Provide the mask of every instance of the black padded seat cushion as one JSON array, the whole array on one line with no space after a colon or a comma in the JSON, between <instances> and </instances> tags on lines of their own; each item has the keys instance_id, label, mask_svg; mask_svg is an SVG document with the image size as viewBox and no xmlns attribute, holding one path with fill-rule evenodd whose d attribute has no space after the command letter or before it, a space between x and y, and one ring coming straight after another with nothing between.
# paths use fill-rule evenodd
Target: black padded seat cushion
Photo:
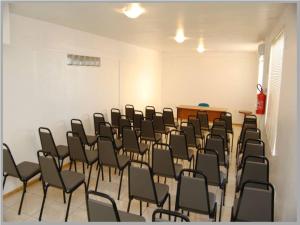
<instances>
[{"instance_id":1,"label":"black padded seat cushion","mask_svg":"<svg viewBox=\"0 0 300 225\"><path fill-rule=\"evenodd\" d=\"M67 191L73 191L75 189L85 181L85 177L84 174L79 173L71 171L62 171L61 174L61 176L66 187Z\"/></svg>"},{"instance_id":2,"label":"black padded seat cushion","mask_svg":"<svg viewBox=\"0 0 300 225\"><path fill-rule=\"evenodd\" d=\"M64 158L68 156L69 154L68 146L62 145L58 145L57 147L58 155L59 153L59 158Z\"/></svg>"},{"instance_id":3,"label":"black padded seat cushion","mask_svg":"<svg viewBox=\"0 0 300 225\"><path fill-rule=\"evenodd\" d=\"M164 200L169 191L169 186L165 184L157 183L155 183L156 192L157 194L157 198L160 205Z\"/></svg>"},{"instance_id":4,"label":"black padded seat cushion","mask_svg":"<svg viewBox=\"0 0 300 225\"><path fill-rule=\"evenodd\" d=\"M40 169L39 164L31 162L25 161L17 165L17 167L20 173L21 179L26 181L28 180L39 173L40 171Z\"/></svg>"},{"instance_id":5,"label":"black padded seat cushion","mask_svg":"<svg viewBox=\"0 0 300 225\"><path fill-rule=\"evenodd\" d=\"M125 155L120 155L116 156L118 157L119 166L122 168L123 168L127 165L130 160L129 157L128 157Z\"/></svg>"},{"instance_id":6,"label":"black padded seat cushion","mask_svg":"<svg viewBox=\"0 0 300 225\"><path fill-rule=\"evenodd\" d=\"M98 151L94 150L96 151L92 150L86 150L86 154L87 158L89 164L92 164L98 160Z\"/></svg>"}]
</instances>

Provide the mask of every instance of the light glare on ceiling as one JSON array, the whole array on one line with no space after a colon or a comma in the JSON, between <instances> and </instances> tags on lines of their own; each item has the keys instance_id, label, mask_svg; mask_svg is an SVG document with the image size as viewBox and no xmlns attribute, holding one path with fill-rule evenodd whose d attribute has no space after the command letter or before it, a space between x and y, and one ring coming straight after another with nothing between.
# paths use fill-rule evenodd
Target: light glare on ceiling
<instances>
[{"instance_id":1,"label":"light glare on ceiling","mask_svg":"<svg viewBox=\"0 0 300 225\"><path fill-rule=\"evenodd\" d=\"M139 3L132 3L122 9L123 13L128 17L134 19L134 18L138 18L139 16L145 12L145 9L141 7Z\"/></svg>"},{"instance_id":2,"label":"light glare on ceiling","mask_svg":"<svg viewBox=\"0 0 300 225\"><path fill-rule=\"evenodd\" d=\"M204 42L203 44L203 39L201 38L199 42L199 44L197 48L197 50L199 53L203 53L205 51Z\"/></svg>"},{"instance_id":3,"label":"light glare on ceiling","mask_svg":"<svg viewBox=\"0 0 300 225\"><path fill-rule=\"evenodd\" d=\"M184 33L183 29L180 28L178 29L177 30L175 38L175 41L178 43L182 43L187 39L184 35Z\"/></svg>"}]
</instances>

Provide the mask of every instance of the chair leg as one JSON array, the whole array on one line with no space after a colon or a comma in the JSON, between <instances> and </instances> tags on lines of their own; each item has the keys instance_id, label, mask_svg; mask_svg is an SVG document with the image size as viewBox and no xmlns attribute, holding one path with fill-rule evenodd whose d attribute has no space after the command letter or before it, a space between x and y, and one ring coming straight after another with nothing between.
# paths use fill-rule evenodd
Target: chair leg
<instances>
[{"instance_id":1,"label":"chair leg","mask_svg":"<svg viewBox=\"0 0 300 225\"><path fill-rule=\"evenodd\" d=\"M118 201L120 198L121 187L122 185L123 173L124 169L123 169L121 173L120 184L119 183L118 197Z\"/></svg>"},{"instance_id":2,"label":"chair leg","mask_svg":"<svg viewBox=\"0 0 300 225\"><path fill-rule=\"evenodd\" d=\"M4 175L3 184L3 190L6 182L7 175Z\"/></svg>"},{"instance_id":3,"label":"chair leg","mask_svg":"<svg viewBox=\"0 0 300 225\"><path fill-rule=\"evenodd\" d=\"M69 211L71 200L72 196L72 192L71 192L69 197L67 209L65 218L65 222L67 222Z\"/></svg>"},{"instance_id":4,"label":"chair leg","mask_svg":"<svg viewBox=\"0 0 300 225\"><path fill-rule=\"evenodd\" d=\"M142 201L140 199L140 216L142 216Z\"/></svg>"},{"instance_id":5,"label":"chair leg","mask_svg":"<svg viewBox=\"0 0 300 225\"><path fill-rule=\"evenodd\" d=\"M231 149L231 153L233 149L233 144L234 136L232 132L232 136Z\"/></svg>"},{"instance_id":6,"label":"chair leg","mask_svg":"<svg viewBox=\"0 0 300 225\"><path fill-rule=\"evenodd\" d=\"M167 178L166 176L165 179L164 184L166 184Z\"/></svg>"},{"instance_id":7,"label":"chair leg","mask_svg":"<svg viewBox=\"0 0 300 225\"><path fill-rule=\"evenodd\" d=\"M104 170L102 165L100 165L102 174L102 181L104 181Z\"/></svg>"},{"instance_id":8,"label":"chair leg","mask_svg":"<svg viewBox=\"0 0 300 225\"><path fill-rule=\"evenodd\" d=\"M97 178L96 182L95 191L97 191L99 179L100 174L101 170L100 168L102 167L99 167L98 174L97 173Z\"/></svg>"},{"instance_id":9,"label":"chair leg","mask_svg":"<svg viewBox=\"0 0 300 225\"><path fill-rule=\"evenodd\" d=\"M222 214L222 205L223 205L223 192L221 196L221 202L220 203L219 221L221 221L221 214ZM224 192L224 191L223 191Z\"/></svg>"},{"instance_id":10,"label":"chair leg","mask_svg":"<svg viewBox=\"0 0 300 225\"><path fill-rule=\"evenodd\" d=\"M66 198L64 190L63 192L63 197L64 205L66 202Z\"/></svg>"},{"instance_id":11,"label":"chair leg","mask_svg":"<svg viewBox=\"0 0 300 225\"><path fill-rule=\"evenodd\" d=\"M111 182L111 167L109 167L109 182Z\"/></svg>"},{"instance_id":12,"label":"chair leg","mask_svg":"<svg viewBox=\"0 0 300 225\"><path fill-rule=\"evenodd\" d=\"M87 188L89 188L90 179L93 166L93 163L90 167L88 179Z\"/></svg>"},{"instance_id":13,"label":"chair leg","mask_svg":"<svg viewBox=\"0 0 300 225\"><path fill-rule=\"evenodd\" d=\"M77 172L76 160L75 162L74 160L75 172Z\"/></svg>"},{"instance_id":14,"label":"chair leg","mask_svg":"<svg viewBox=\"0 0 300 225\"><path fill-rule=\"evenodd\" d=\"M83 175L84 173L85 175L85 169L84 162L82 162Z\"/></svg>"},{"instance_id":15,"label":"chair leg","mask_svg":"<svg viewBox=\"0 0 300 225\"><path fill-rule=\"evenodd\" d=\"M24 198L24 196L26 192L27 182L23 182L23 191L20 204L18 212L18 215L22 214L21 213L22 206Z\"/></svg>"},{"instance_id":16,"label":"chair leg","mask_svg":"<svg viewBox=\"0 0 300 225\"><path fill-rule=\"evenodd\" d=\"M48 186L44 186L46 187L43 187L44 193L42 204L40 211L39 220L40 222L41 220L43 211L46 197L48 188Z\"/></svg>"},{"instance_id":17,"label":"chair leg","mask_svg":"<svg viewBox=\"0 0 300 225\"><path fill-rule=\"evenodd\" d=\"M72 166L73 162L74 161L70 161L69 171L71 171Z\"/></svg>"},{"instance_id":18,"label":"chair leg","mask_svg":"<svg viewBox=\"0 0 300 225\"><path fill-rule=\"evenodd\" d=\"M61 161L60 168L60 172L62 170L63 166L64 159L62 159Z\"/></svg>"},{"instance_id":19,"label":"chair leg","mask_svg":"<svg viewBox=\"0 0 300 225\"><path fill-rule=\"evenodd\" d=\"M168 208L170 212L171 209L171 197L169 193L168 196L169 194L168 199ZM171 221L171 216L169 213L169 221Z\"/></svg>"},{"instance_id":20,"label":"chair leg","mask_svg":"<svg viewBox=\"0 0 300 225\"><path fill-rule=\"evenodd\" d=\"M132 198L129 198L128 207L127 208L127 212L131 211L130 210L130 209Z\"/></svg>"}]
</instances>

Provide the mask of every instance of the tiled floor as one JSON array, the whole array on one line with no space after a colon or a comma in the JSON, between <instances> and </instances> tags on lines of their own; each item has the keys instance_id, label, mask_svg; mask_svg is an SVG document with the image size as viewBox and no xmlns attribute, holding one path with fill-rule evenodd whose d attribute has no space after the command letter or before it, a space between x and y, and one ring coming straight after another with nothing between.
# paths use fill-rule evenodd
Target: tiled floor
<instances>
[{"instance_id":1,"label":"tiled floor","mask_svg":"<svg viewBox=\"0 0 300 225\"><path fill-rule=\"evenodd\" d=\"M24 201L21 215L17 214L21 196L21 192L19 192L3 199L3 205L4 221L36 221L38 220L43 194L41 181L31 185L30 185L27 190ZM44 210L42 221L47 222L63 222L65 216L67 205L63 203L63 196L62 191L54 188L49 188ZM117 199L119 176L112 173L112 182L108 183L108 169L105 167L105 181L99 180L98 190L108 194L115 199L119 210L126 210L128 203L128 188L127 169L124 174L121 196L119 202ZM230 156L229 178L225 198L225 205L222 209L222 216L221 221L230 221L231 209L233 204L235 188L235 149L238 136L240 132L240 127L234 125L234 139L233 150ZM73 193L69 217L69 221L78 222L87 222L87 215L84 194L84 189L83 186ZM175 206L176 186L176 181L167 178L167 183L170 187L171 199L171 208L173 211ZM150 223L153 210L157 207L154 205L150 205L146 208L146 203L143 203L143 215ZM191 221L208 221L208 216L191 213L190 216ZM131 213L139 214L139 202L133 199L131 206ZM91 179L90 189L94 189L96 181L97 172L94 168ZM217 195L217 201L220 202L220 189L213 187L209 187L209 190L215 192ZM218 206L218 216L219 214L219 204ZM168 207L166 203L164 207ZM79 171L82 171L80 166Z\"/></svg>"}]
</instances>

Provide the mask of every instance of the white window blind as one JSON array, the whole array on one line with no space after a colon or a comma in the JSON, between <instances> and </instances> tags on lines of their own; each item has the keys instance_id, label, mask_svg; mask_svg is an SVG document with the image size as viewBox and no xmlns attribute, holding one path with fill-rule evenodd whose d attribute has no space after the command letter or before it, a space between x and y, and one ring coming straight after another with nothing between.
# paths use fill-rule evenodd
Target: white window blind
<instances>
[{"instance_id":1,"label":"white window blind","mask_svg":"<svg viewBox=\"0 0 300 225\"><path fill-rule=\"evenodd\" d=\"M269 67L269 73L268 86L267 95L266 116L265 121L267 138L272 151L272 155L276 155L276 141L278 122L278 116L279 106L280 92L282 72L283 57L284 43L284 35L280 34L277 39L274 40L271 47Z\"/></svg>"}]
</instances>

